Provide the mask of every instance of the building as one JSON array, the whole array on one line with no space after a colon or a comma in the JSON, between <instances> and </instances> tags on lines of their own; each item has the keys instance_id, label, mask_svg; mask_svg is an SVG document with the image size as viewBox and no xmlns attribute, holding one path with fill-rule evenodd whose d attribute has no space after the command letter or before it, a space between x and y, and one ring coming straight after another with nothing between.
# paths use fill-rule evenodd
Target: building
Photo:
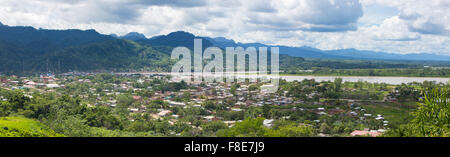
<instances>
[{"instance_id":1,"label":"building","mask_svg":"<svg viewBox=\"0 0 450 157\"><path fill-rule=\"evenodd\" d=\"M182 102L178 102L169 100L164 100L169 103L170 106L186 106L186 104Z\"/></svg>"},{"instance_id":2,"label":"building","mask_svg":"<svg viewBox=\"0 0 450 157\"><path fill-rule=\"evenodd\" d=\"M58 88L61 87L57 84L46 84L46 87L49 88Z\"/></svg>"},{"instance_id":3,"label":"building","mask_svg":"<svg viewBox=\"0 0 450 157\"><path fill-rule=\"evenodd\" d=\"M269 128L272 127L274 120L272 119L265 119L263 122L263 124L264 126Z\"/></svg>"},{"instance_id":4,"label":"building","mask_svg":"<svg viewBox=\"0 0 450 157\"><path fill-rule=\"evenodd\" d=\"M354 136L367 136L376 137L382 135L383 133L376 130L366 131L368 130L356 130L354 131L349 135Z\"/></svg>"}]
</instances>

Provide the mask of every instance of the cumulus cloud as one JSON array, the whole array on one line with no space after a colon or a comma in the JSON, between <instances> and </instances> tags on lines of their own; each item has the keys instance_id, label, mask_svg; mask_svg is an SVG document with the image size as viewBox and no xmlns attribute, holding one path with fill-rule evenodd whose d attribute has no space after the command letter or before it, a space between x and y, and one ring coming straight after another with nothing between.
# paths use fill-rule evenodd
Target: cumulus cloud
<instances>
[{"instance_id":1,"label":"cumulus cloud","mask_svg":"<svg viewBox=\"0 0 450 157\"><path fill-rule=\"evenodd\" d=\"M162 5L166 6L183 7L181 8L188 7L196 7L208 5L206 0L132 0L129 2L134 3L135 3L143 5Z\"/></svg>"},{"instance_id":2,"label":"cumulus cloud","mask_svg":"<svg viewBox=\"0 0 450 157\"><path fill-rule=\"evenodd\" d=\"M421 52L448 53L450 30L450 5L448 0L318 0L252 0L248 1L240 0L64 0L3 0L0 4L0 21L7 25L22 25L54 29L67 29L71 28L86 29L95 29L101 33L123 35L129 32L140 32L149 37L181 30L190 32L200 36L225 37L241 42L261 42L267 44L297 46L309 46L326 49L357 48L361 49L405 53ZM392 8L388 14L381 8ZM368 11L368 7L377 5Z\"/></svg>"},{"instance_id":3,"label":"cumulus cloud","mask_svg":"<svg viewBox=\"0 0 450 157\"><path fill-rule=\"evenodd\" d=\"M375 40L383 40L402 41L411 41L418 40L422 37L417 33L408 31L408 26L406 22L402 20L397 16L394 16L383 21L383 23L379 26L374 26L370 27L367 33L371 35L371 37Z\"/></svg>"},{"instance_id":4,"label":"cumulus cloud","mask_svg":"<svg viewBox=\"0 0 450 157\"><path fill-rule=\"evenodd\" d=\"M355 30L358 18L362 16L362 8L360 3L356 0L268 0L242 1L194 0L133 0L127 1L123 0L97 0L89 1L85 0L77 1L73 1L39 0L34 2L17 0L18 1L8 0L1 5L13 8L10 13L26 13L37 14L48 13L46 16L50 18L80 23L93 23L100 22L125 24L130 23L144 23L148 21L140 21L136 19L153 20L140 17L153 16L148 14L165 17L171 16L172 10L182 12L182 20L177 20L177 24L190 25L197 23L207 24L211 19L225 17L221 20L231 21L236 19L242 20L242 24L247 24L255 29L292 30L319 31L340 31ZM155 10L165 10L168 12L151 12ZM169 9L160 9L162 8L171 8Z\"/></svg>"},{"instance_id":5,"label":"cumulus cloud","mask_svg":"<svg viewBox=\"0 0 450 157\"><path fill-rule=\"evenodd\" d=\"M363 3L368 4L379 4L398 8L400 11L399 15L398 15L400 19L407 23L409 31L420 33L423 34L441 35L450 36L450 1L446 0L417 0L413 1L409 0L398 0L394 1L386 0L375 0L371 1L367 0L363 0Z\"/></svg>"},{"instance_id":6,"label":"cumulus cloud","mask_svg":"<svg viewBox=\"0 0 450 157\"><path fill-rule=\"evenodd\" d=\"M336 32L341 31L356 30L356 22L363 15L362 7L358 0L281 0L277 0L262 7L258 10L268 10L263 12L248 12L249 22L253 24L257 24L259 28L282 30L298 30L324 32ZM265 4L265 3L252 1L252 3Z\"/></svg>"}]
</instances>

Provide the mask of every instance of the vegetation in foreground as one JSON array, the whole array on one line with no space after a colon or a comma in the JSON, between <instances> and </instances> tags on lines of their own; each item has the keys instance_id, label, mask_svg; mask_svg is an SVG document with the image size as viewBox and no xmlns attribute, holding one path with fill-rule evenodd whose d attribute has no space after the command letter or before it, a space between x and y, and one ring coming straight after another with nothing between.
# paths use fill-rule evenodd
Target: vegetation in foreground
<instances>
[{"instance_id":1,"label":"vegetation in foreground","mask_svg":"<svg viewBox=\"0 0 450 157\"><path fill-rule=\"evenodd\" d=\"M166 76L125 76L106 74L71 76L61 76L52 81L62 85L58 88L41 86L31 86L31 81L41 82L40 78L26 78L8 77L0 90L0 117L4 117L1 124L8 125L3 128L2 136L23 136L27 137L42 136L96 137L147 137L164 136L177 137L182 136L195 137L199 136L250 137L263 137L350 136L356 131L369 130L381 133L385 136L422 136L429 137L448 136L449 122L448 84L429 82L393 85L363 82L342 82L342 78L332 81L317 82L313 80L306 80L289 82L281 80L279 92L269 94L261 92L263 84L245 82L238 84L193 84L170 82ZM23 131L10 131L13 127Z\"/></svg>"},{"instance_id":2,"label":"vegetation in foreground","mask_svg":"<svg viewBox=\"0 0 450 157\"><path fill-rule=\"evenodd\" d=\"M0 117L0 137L60 137L64 135L62 135L57 133L51 129L47 126L35 120L22 117Z\"/></svg>"},{"instance_id":3,"label":"vegetation in foreground","mask_svg":"<svg viewBox=\"0 0 450 157\"><path fill-rule=\"evenodd\" d=\"M418 109L413 113L414 117L412 121L407 124L401 125L400 127L389 132L388 136L407 137L450 137L450 104L448 94L449 90L445 89L434 89L424 94L423 101L422 103L418 103Z\"/></svg>"}]
</instances>

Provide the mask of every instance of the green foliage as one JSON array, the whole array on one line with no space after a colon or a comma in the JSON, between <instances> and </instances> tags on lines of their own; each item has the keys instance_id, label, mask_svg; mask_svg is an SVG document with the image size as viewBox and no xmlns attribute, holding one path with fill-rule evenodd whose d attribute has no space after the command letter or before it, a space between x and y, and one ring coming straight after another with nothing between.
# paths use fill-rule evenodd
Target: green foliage
<instances>
[{"instance_id":1,"label":"green foliage","mask_svg":"<svg viewBox=\"0 0 450 157\"><path fill-rule=\"evenodd\" d=\"M267 129L263 125L264 118L257 118L253 119L247 118L241 122L237 123L231 128L227 130L220 130L217 134L218 136L223 137L263 137Z\"/></svg>"},{"instance_id":2,"label":"green foliage","mask_svg":"<svg viewBox=\"0 0 450 157\"><path fill-rule=\"evenodd\" d=\"M314 130L311 126L294 124L294 122L289 122L286 124L282 124L270 129L263 125L264 118L258 117L260 118L247 118L241 122L237 123L232 127L228 129L222 129L217 132L217 136L222 137L301 137L314 136Z\"/></svg>"},{"instance_id":3,"label":"green foliage","mask_svg":"<svg viewBox=\"0 0 450 157\"><path fill-rule=\"evenodd\" d=\"M210 122L203 125L202 126L204 132L214 135L217 131L224 129L228 129L228 127L224 122L220 121L212 121L214 122Z\"/></svg>"},{"instance_id":4,"label":"green foliage","mask_svg":"<svg viewBox=\"0 0 450 157\"><path fill-rule=\"evenodd\" d=\"M282 126L278 129L270 129L266 132L264 136L269 137L310 137L314 136L314 130L312 127L304 125L298 126L294 124L289 124L291 125Z\"/></svg>"},{"instance_id":5,"label":"green foliage","mask_svg":"<svg viewBox=\"0 0 450 157\"><path fill-rule=\"evenodd\" d=\"M83 71L108 70L115 71L128 71L129 69L161 71L168 71L169 67L172 63L168 55L164 53L155 50L150 47L140 45L131 41L116 39L111 39L70 47L58 48L44 53L34 54L33 53L25 55L22 57L11 57L1 65L8 63L0 69L0 71L19 73L28 73L43 72L49 70L55 72L66 72L74 70ZM8 54L13 52L5 52L4 53ZM0 54L3 53L0 48ZM23 55L19 53L18 55Z\"/></svg>"},{"instance_id":6,"label":"green foliage","mask_svg":"<svg viewBox=\"0 0 450 157\"><path fill-rule=\"evenodd\" d=\"M25 118L21 117L0 117L0 137L58 137L63 136L63 135L56 133L43 124L35 120Z\"/></svg>"},{"instance_id":7,"label":"green foliage","mask_svg":"<svg viewBox=\"0 0 450 157\"><path fill-rule=\"evenodd\" d=\"M437 137L445 136L450 137L450 104L448 94L448 89L444 88L439 88L441 89L436 88L428 93L424 94L423 103L418 103L419 106L414 114L415 117L412 122L417 128L417 130L420 136L424 136Z\"/></svg>"},{"instance_id":8,"label":"green foliage","mask_svg":"<svg viewBox=\"0 0 450 157\"><path fill-rule=\"evenodd\" d=\"M449 92L447 87L442 88L435 88L425 93L421 103L418 103L418 108L413 114L414 118L409 124L403 125L388 132L387 136L410 137L450 137L450 113Z\"/></svg>"}]
</instances>

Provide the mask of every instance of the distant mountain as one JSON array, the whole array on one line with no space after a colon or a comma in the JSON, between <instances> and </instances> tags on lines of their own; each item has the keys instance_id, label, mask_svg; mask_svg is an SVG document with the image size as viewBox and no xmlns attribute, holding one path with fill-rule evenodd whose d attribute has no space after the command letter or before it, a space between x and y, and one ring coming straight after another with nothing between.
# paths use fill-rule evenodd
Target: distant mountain
<instances>
[{"instance_id":1,"label":"distant mountain","mask_svg":"<svg viewBox=\"0 0 450 157\"><path fill-rule=\"evenodd\" d=\"M72 47L58 50L44 55L36 59L31 67L39 71L45 71L47 65L42 63L50 62L49 64L50 70L55 71L77 70L81 71L96 70L100 70L98 69L121 71L131 69L141 69L147 67L151 67L155 68L159 66L160 68L167 67L169 60L169 55L156 51L149 47L142 46L136 43L125 40L118 40L109 40L101 42L97 42L75 47Z\"/></svg>"},{"instance_id":2,"label":"distant mountain","mask_svg":"<svg viewBox=\"0 0 450 157\"><path fill-rule=\"evenodd\" d=\"M58 30L36 29L32 27L26 27L18 26L12 27L4 25L0 25L0 72L24 72L28 73L49 71L58 72L64 72L74 70L90 71L95 70L115 70L144 69L162 69L167 68L170 61L168 55L155 50L148 46L144 46L132 41L114 38L113 36L100 34L93 30L77 30L73 29L67 30Z\"/></svg>"},{"instance_id":3,"label":"distant mountain","mask_svg":"<svg viewBox=\"0 0 450 157\"><path fill-rule=\"evenodd\" d=\"M62 48L81 45L89 43L102 41L114 39L113 37L106 35L100 34L94 30L78 30L74 29L66 30L58 30L36 29L32 27L18 26L11 27L5 25L1 25L0 30L0 40L5 42L14 43L14 45L25 48L28 48L28 52L29 51L37 53L42 53L46 51L50 51Z\"/></svg>"},{"instance_id":4,"label":"distant mountain","mask_svg":"<svg viewBox=\"0 0 450 157\"><path fill-rule=\"evenodd\" d=\"M148 39L143 34L135 32L131 32L127 34L123 36L122 36L118 38L125 39L135 41L139 40L143 40Z\"/></svg>"},{"instance_id":5,"label":"distant mountain","mask_svg":"<svg viewBox=\"0 0 450 157\"><path fill-rule=\"evenodd\" d=\"M431 54L424 53L418 54L395 54L383 52L368 51L352 49L343 49L341 50L322 51L326 53L326 54L342 56L357 59L366 59L371 60L369 59L384 60L422 60L441 61L450 61L450 56Z\"/></svg>"},{"instance_id":6,"label":"distant mountain","mask_svg":"<svg viewBox=\"0 0 450 157\"><path fill-rule=\"evenodd\" d=\"M137 40L137 42L145 45L154 46L178 47L181 46L193 49L194 45L194 39L197 38L202 38L202 47L205 48L213 46L213 44L207 39L202 37L198 37L190 33L182 31L176 31L178 32L174 32L167 34L169 35L162 35L150 38L151 39L145 39Z\"/></svg>"},{"instance_id":7,"label":"distant mountain","mask_svg":"<svg viewBox=\"0 0 450 157\"><path fill-rule=\"evenodd\" d=\"M279 50L280 54L284 54L296 57L311 58L339 58L343 59L348 57L340 56L338 56L330 54L327 54L322 51L321 50L309 47L297 47L279 46L275 46L267 45L259 43L236 43L234 40L228 39L222 37L219 37L215 38L206 38L209 40L216 46L221 48L224 49L227 47L235 47L240 46L244 48L251 47L279 47Z\"/></svg>"},{"instance_id":8,"label":"distant mountain","mask_svg":"<svg viewBox=\"0 0 450 157\"><path fill-rule=\"evenodd\" d=\"M333 59L352 59L375 60L406 60L429 61L450 61L450 56L431 54L426 53L416 54L395 54L383 52L368 51L352 49L331 50L327 51L309 47L304 46L302 47L293 47L276 45L274 46L279 48L281 54L285 54L291 56L307 58ZM267 45L259 43L237 43L232 40L221 37L215 38L206 38L210 41L216 46L222 48L229 47L233 47L240 46L245 48L250 47L275 47L270 45Z\"/></svg>"},{"instance_id":9,"label":"distant mountain","mask_svg":"<svg viewBox=\"0 0 450 157\"><path fill-rule=\"evenodd\" d=\"M227 47L235 47L240 46L233 40L224 38L224 37L211 38L207 37L202 37L204 38L210 42L215 46L223 49Z\"/></svg>"},{"instance_id":10,"label":"distant mountain","mask_svg":"<svg viewBox=\"0 0 450 157\"><path fill-rule=\"evenodd\" d=\"M237 43L233 40L220 37L215 38L196 36L190 33L181 31L173 32L166 35L161 35L148 38L139 33L133 32L121 37L114 35L104 35L99 33L94 30L79 30L75 29L63 30L59 30L37 29L32 27L20 26L8 26L0 23L0 72L23 72L28 73L43 72L48 70L56 72L64 72L74 70L86 71L103 70L112 70L117 71L132 70L167 71L172 63L170 59L170 54L174 47L182 46L190 48L192 50L194 46L194 39L198 38L202 39L203 49L213 46L223 48L240 46L245 48L250 47L270 47L272 46L259 43ZM406 55L350 49L326 51L309 47L300 47L278 46L280 50L281 67L290 67L295 66L294 70L299 67L316 67L345 68L352 67L369 68L372 66L361 66L358 64L344 65L336 61L326 61L322 64L305 61L303 58L338 59L373 60L413 60L450 61L450 56L437 55L433 54L408 54ZM404 67L408 65L398 65L398 67ZM389 67L395 67L395 65L389 65Z\"/></svg>"},{"instance_id":11,"label":"distant mountain","mask_svg":"<svg viewBox=\"0 0 450 157\"><path fill-rule=\"evenodd\" d=\"M121 37L116 34L110 34L109 36L113 37L114 38L119 38Z\"/></svg>"}]
</instances>

